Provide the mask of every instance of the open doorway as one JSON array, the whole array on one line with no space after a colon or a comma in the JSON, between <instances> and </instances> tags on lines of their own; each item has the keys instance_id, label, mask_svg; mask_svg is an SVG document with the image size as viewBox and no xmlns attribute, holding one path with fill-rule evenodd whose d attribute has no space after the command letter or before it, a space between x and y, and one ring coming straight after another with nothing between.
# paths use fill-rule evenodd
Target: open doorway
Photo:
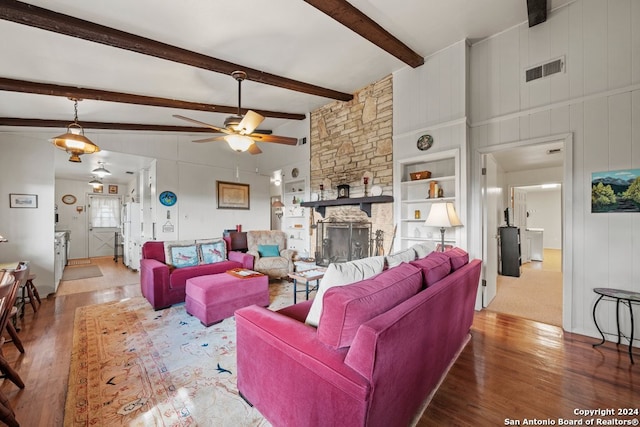
<instances>
[{"instance_id":1,"label":"open doorway","mask_svg":"<svg viewBox=\"0 0 640 427\"><path fill-rule=\"evenodd\" d=\"M492 147L481 154L483 173L483 258L485 262L482 306L489 310L507 313L559 326L563 325L563 302L565 290L563 284L563 242L566 202L564 198L561 184L569 177L570 165L566 165L565 150L571 136L558 140L550 139L517 143L502 147ZM501 258L499 250L500 227L505 227L508 217L512 228L517 228L519 245L514 250L520 266L517 274L500 275Z\"/></svg>"}]
</instances>

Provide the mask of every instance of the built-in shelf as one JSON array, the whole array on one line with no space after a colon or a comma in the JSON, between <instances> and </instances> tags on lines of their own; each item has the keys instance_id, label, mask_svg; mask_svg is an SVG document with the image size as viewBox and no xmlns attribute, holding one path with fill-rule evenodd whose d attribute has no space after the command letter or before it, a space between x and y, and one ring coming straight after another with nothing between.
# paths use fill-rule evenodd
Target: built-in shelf
<instances>
[{"instance_id":1,"label":"built-in shelf","mask_svg":"<svg viewBox=\"0 0 640 427\"><path fill-rule=\"evenodd\" d=\"M371 205L375 203L390 203L394 201L393 196L370 196L372 197L350 198L340 198L332 200L328 200L305 202L301 203L301 206L313 208L321 215L325 217L326 206L336 206L359 205L360 209L367 214L368 217L371 217Z\"/></svg>"}]
</instances>

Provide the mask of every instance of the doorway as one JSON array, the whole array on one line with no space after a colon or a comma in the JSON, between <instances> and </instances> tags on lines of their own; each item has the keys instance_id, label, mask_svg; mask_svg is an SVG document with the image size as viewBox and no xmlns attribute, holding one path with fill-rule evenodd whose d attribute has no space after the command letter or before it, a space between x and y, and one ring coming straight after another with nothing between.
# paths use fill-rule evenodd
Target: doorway
<instances>
[{"instance_id":1,"label":"doorway","mask_svg":"<svg viewBox=\"0 0 640 427\"><path fill-rule=\"evenodd\" d=\"M556 315L553 322L543 319L533 319L568 327L570 316L570 289L571 265L564 262L570 258L566 254L566 247L561 246L566 242L570 243L571 222L570 218L571 206L570 198L561 191L560 214L556 219L560 226L557 232L550 231L560 243L560 250L554 254L561 260L562 271L555 272L556 282L559 288L553 301L549 299L550 293L537 284L550 282L549 278L534 277L541 272L547 273L546 268L542 268L544 262L527 262L523 264L521 277L506 277L498 275L499 258L498 249L498 230L496 226L505 225L504 210L509 206L514 213L513 189L517 187L530 187L553 183L564 183L567 188L571 188L571 133L560 137L551 137L489 147L479 150L482 175L481 183L482 227L482 250L484 262L483 271L482 308L494 309L505 295L497 295L505 281L513 281L511 289L524 289L531 294L523 296L524 306L540 312L547 303L557 305L561 314ZM526 245L527 261L531 261L531 238L526 227L535 229L531 232L534 236L537 227L523 223L522 228L523 234L521 244ZM514 302L510 314L532 318L524 311L519 314ZM525 207L521 212L531 215Z\"/></svg>"},{"instance_id":2,"label":"doorway","mask_svg":"<svg viewBox=\"0 0 640 427\"><path fill-rule=\"evenodd\" d=\"M89 258L107 256L114 256L117 243L117 235L120 230L121 218L121 196L99 195L88 195L88 202L87 210L88 220L88 238Z\"/></svg>"}]
</instances>

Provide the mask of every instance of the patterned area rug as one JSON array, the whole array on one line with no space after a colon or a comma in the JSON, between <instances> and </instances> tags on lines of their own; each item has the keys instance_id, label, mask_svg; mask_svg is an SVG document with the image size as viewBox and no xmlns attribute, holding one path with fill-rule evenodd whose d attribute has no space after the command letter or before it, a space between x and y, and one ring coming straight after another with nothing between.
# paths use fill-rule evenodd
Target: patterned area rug
<instances>
[{"instance_id":1,"label":"patterned area rug","mask_svg":"<svg viewBox=\"0 0 640 427\"><path fill-rule=\"evenodd\" d=\"M183 304L155 312L144 298L139 297L122 301L77 308L75 320L72 354L64 426L108 425L116 426L269 426L268 422L239 396L236 386L236 327L234 317L208 328L204 327L197 318L187 315ZM292 283L270 283L271 301L270 309L275 310L290 305L293 299Z\"/></svg>"}]
</instances>

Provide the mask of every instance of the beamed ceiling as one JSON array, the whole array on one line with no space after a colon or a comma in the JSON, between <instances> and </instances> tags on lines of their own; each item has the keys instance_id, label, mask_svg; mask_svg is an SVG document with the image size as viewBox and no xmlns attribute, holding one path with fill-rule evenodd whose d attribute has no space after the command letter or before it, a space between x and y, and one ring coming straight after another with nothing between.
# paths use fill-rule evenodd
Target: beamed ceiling
<instances>
[{"instance_id":1,"label":"beamed ceiling","mask_svg":"<svg viewBox=\"0 0 640 427\"><path fill-rule=\"evenodd\" d=\"M73 119L73 105L66 97L83 98L79 106L79 122L87 128L199 133L199 129L172 116L178 114L220 126L226 117L237 112L237 83L230 75L231 71L242 70L248 74L242 86L242 108L256 110L267 118L260 127L275 130L288 120L302 120L311 111L334 100L349 101L355 91L404 67L420 67L428 56L460 40L476 41L528 20L527 0L305 0L186 1L122 0L35 0L27 3L10 0L0 0L0 131L16 131L25 127L62 128ZM570 0L548 1L547 9L558 7Z\"/></svg>"}]
</instances>

